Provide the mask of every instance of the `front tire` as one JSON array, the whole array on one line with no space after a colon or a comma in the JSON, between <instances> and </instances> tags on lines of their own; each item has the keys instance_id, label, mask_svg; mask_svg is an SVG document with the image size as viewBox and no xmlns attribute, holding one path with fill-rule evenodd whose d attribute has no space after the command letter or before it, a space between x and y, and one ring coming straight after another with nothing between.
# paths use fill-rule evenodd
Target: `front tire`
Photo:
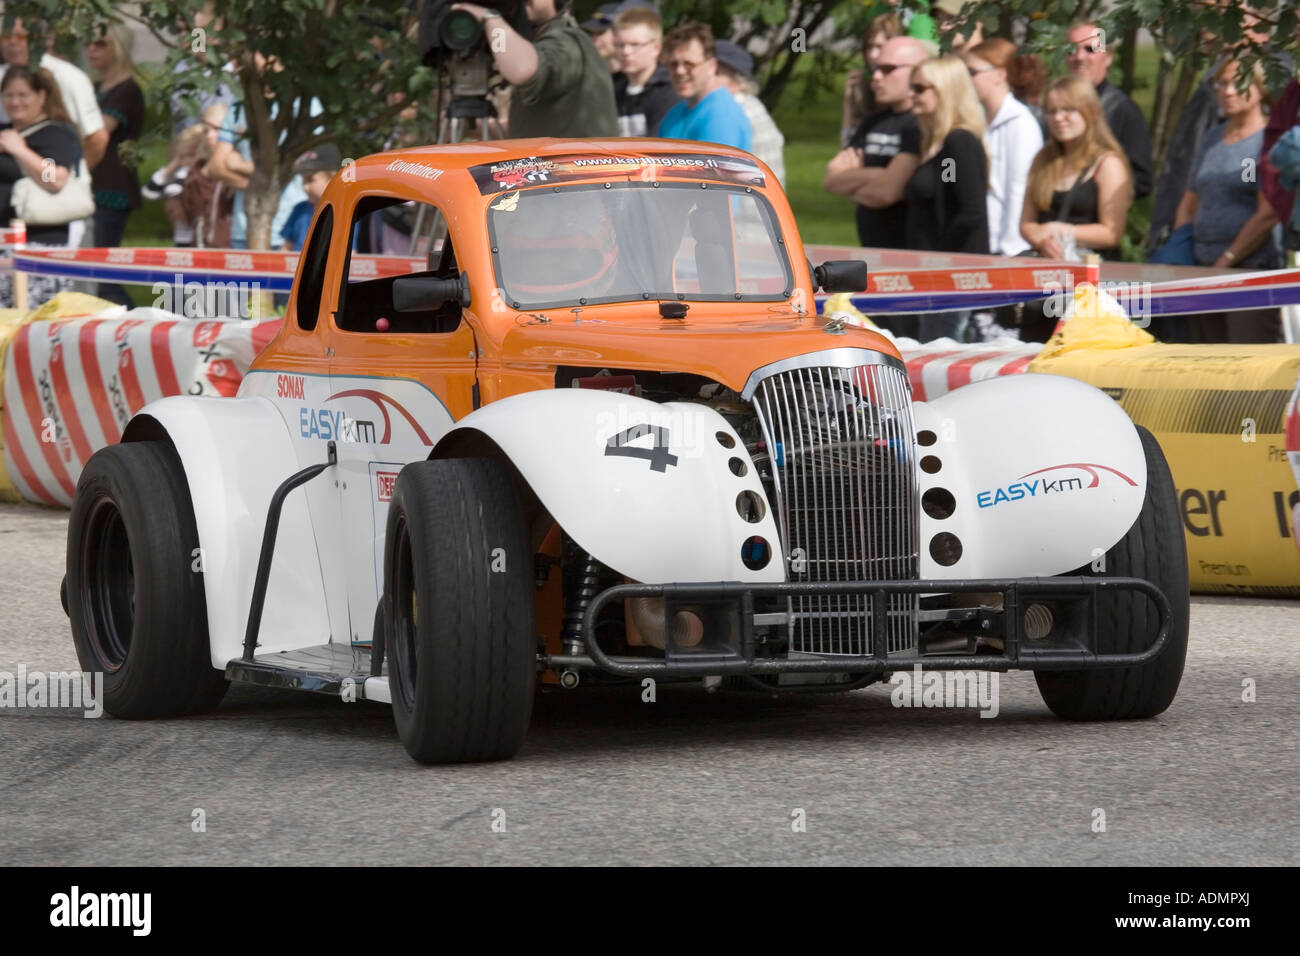
<instances>
[{"instance_id":1,"label":"front tire","mask_svg":"<svg viewBox=\"0 0 1300 956\"><path fill-rule=\"evenodd\" d=\"M191 499L182 464L171 445L164 440L111 445L93 454L81 475L69 518L66 577L62 588L80 664L84 671L104 672L104 708L120 718L164 717L200 712L217 706L228 686L222 672L211 666L202 565L195 567L198 537Z\"/></svg>"},{"instance_id":2,"label":"front tire","mask_svg":"<svg viewBox=\"0 0 1300 956\"><path fill-rule=\"evenodd\" d=\"M1186 544L1171 471L1157 441L1146 429L1136 425L1147 461L1147 491L1139 517L1124 538L1105 554L1105 574L1148 579L1165 594L1171 605L1170 631L1164 650L1154 659L1139 666L1067 672L1040 672L1035 675L1043 699L1055 714L1069 720L1111 720L1155 717L1169 707L1175 697L1184 667L1189 627L1190 588ZM1097 601L1098 653L1140 653L1153 643L1158 632L1158 613L1148 598L1132 591L1101 595ZM1092 577L1091 567L1072 573Z\"/></svg>"},{"instance_id":3,"label":"front tire","mask_svg":"<svg viewBox=\"0 0 1300 956\"><path fill-rule=\"evenodd\" d=\"M533 562L509 466L495 459L464 458L413 463L402 469L395 486L388 516L385 552L386 652L394 720L402 743L413 758L424 763L476 762L511 758L520 748L530 721L536 675L536 637Z\"/></svg>"}]
</instances>

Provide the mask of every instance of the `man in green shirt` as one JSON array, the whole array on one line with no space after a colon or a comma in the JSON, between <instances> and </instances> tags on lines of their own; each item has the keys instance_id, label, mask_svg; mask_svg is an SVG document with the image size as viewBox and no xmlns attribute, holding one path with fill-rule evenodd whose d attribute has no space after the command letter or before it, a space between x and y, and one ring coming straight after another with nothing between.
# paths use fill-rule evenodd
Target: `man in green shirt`
<instances>
[{"instance_id":1,"label":"man in green shirt","mask_svg":"<svg viewBox=\"0 0 1300 956\"><path fill-rule=\"evenodd\" d=\"M507 135L513 138L541 136L564 137L613 137L618 135L617 113L610 70L585 31L567 14L567 0L544 0L526 0L526 13L535 30L532 42L519 35L496 10L470 3L458 3L452 8L466 10L480 20L498 71L512 88Z\"/></svg>"}]
</instances>

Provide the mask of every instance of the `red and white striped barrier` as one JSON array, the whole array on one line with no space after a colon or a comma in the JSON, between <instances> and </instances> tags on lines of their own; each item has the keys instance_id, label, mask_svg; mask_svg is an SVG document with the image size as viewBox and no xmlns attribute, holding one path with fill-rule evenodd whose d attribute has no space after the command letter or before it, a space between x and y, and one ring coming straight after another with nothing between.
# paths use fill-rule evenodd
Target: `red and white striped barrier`
<instances>
[{"instance_id":1,"label":"red and white striped barrier","mask_svg":"<svg viewBox=\"0 0 1300 956\"><path fill-rule=\"evenodd\" d=\"M916 401L931 401L958 387L1000 376L1023 373L1042 348L1042 344L1004 341L974 345L939 344L908 347L904 343L899 346L906 365Z\"/></svg>"},{"instance_id":2,"label":"red and white striped barrier","mask_svg":"<svg viewBox=\"0 0 1300 956\"><path fill-rule=\"evenodd\" d=\"M122 247L118 248L28 249L14 252L14 267L20 271L86 281L153 285L197 282L206 284L255 283L260 291L289 292L297 268L299 253L273 252L253 252L248 250ZM380 278L404 275L428 269L426 258L356 255L351 260L350 273L353 278Z\"/></svg>"},{"instance_id":3,"label":"red and white striped barrier","mask_svg":"<svg viewBox=\"0 0 1300 956\"><path fill-rule=\"evenodd\" d=\"M80 472L95 450L117 441L132 414L152 400L178 394L233 396L251 361L279 330L280 319L252 322L189 321L147 308L129 312L32 323L21 327L7 349L4 367L4 463L9 476L23 498L40 503L70 506Z\"/></svg>"}]
</instances>

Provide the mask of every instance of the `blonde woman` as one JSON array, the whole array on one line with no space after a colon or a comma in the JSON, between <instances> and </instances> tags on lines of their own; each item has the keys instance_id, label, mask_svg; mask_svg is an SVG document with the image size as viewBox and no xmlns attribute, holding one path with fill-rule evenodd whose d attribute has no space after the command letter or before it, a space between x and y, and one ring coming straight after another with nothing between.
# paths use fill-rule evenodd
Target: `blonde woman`
<instances>
[{"instance_id":1,"label":"blonde woman","mask_svg":"<svg viewBox=\"0 0 1300 956\"><path fill-rule=\"evenodd\" d=\"M1051 82L1044 96L1044 113L1048 126L1048 139L1031 164L1021 216L1021 234L1042 257L1078 261L1084 252L1094 251L1109 259L1117 259L1133 194L1132 177L1123 152L1105 120L1096 90L1088 80L1072 73Z\"/></svg>"},{"instance_id":2,"label":"blonde woman","mask_svg":"<svg viewBox=\"0 0 1300 956\"><path fill-rule=\"evenodd\" d=\"M927 59L913 69L911 81L913 108L921 133L920 163L903 192L906 211L905 245L908 249L988 254L990 248L986 197L988 186L988 158L984 141L986 120L964 61L952 55ZM923 342L943 337L961 341L970 320L970 311L920 315L917 337Z\"/></svg>"},{"instance_id":3,"label":"blonde woman","mask_svg":"<svg viewBox=\"0 0 1300 956\"><path fill-rule=\"evenodd\" d=\"M923 60L912 72L913 112L920 126L923 141L919 166L905 188L907 249L988 254L990 248L986 198L988 186L988 159L984 141L986 125L982 109L964 61L952 55Z\"/></svg>"}]
</instances>

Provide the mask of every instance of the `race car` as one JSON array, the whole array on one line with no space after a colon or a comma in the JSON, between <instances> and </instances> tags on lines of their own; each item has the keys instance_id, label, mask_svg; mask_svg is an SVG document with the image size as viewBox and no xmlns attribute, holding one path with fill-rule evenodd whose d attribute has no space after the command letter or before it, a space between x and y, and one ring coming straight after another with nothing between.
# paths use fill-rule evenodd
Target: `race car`
<instances>
[{"instance_id":1,"label":"race car","mask_svg":"<svg viewBox=\"0 0 1300 956\"><path fill-rule=\"evenodd\" d=\"M900 352L881 334L817 315L814 293L864 290L864 261L808 262L787 200L769 169L746 152L710 144L644 139L573 141L536 139L409 149L364 158L333 179L316 210L279 334L255 360L234 399L174 396L149 404L131 419L120 443L95 453L79 480L69 526L65 601L82 667L105 673L106 710L125 719L179 715L213 708L233 680L391 703L398 738L416 761L435 763L508 759L523 745L537 687L689 680L740 692L848 691L909 670L1034 671L1047 707L1065 719L1098 720L1156 716L1172 703L1181 677L1188 633L1188 568L1173 484L1159 445L1102 392L1072 379L1030 374L969 385L928 403L915 403Z\"/></svg>"}]
</instances>

